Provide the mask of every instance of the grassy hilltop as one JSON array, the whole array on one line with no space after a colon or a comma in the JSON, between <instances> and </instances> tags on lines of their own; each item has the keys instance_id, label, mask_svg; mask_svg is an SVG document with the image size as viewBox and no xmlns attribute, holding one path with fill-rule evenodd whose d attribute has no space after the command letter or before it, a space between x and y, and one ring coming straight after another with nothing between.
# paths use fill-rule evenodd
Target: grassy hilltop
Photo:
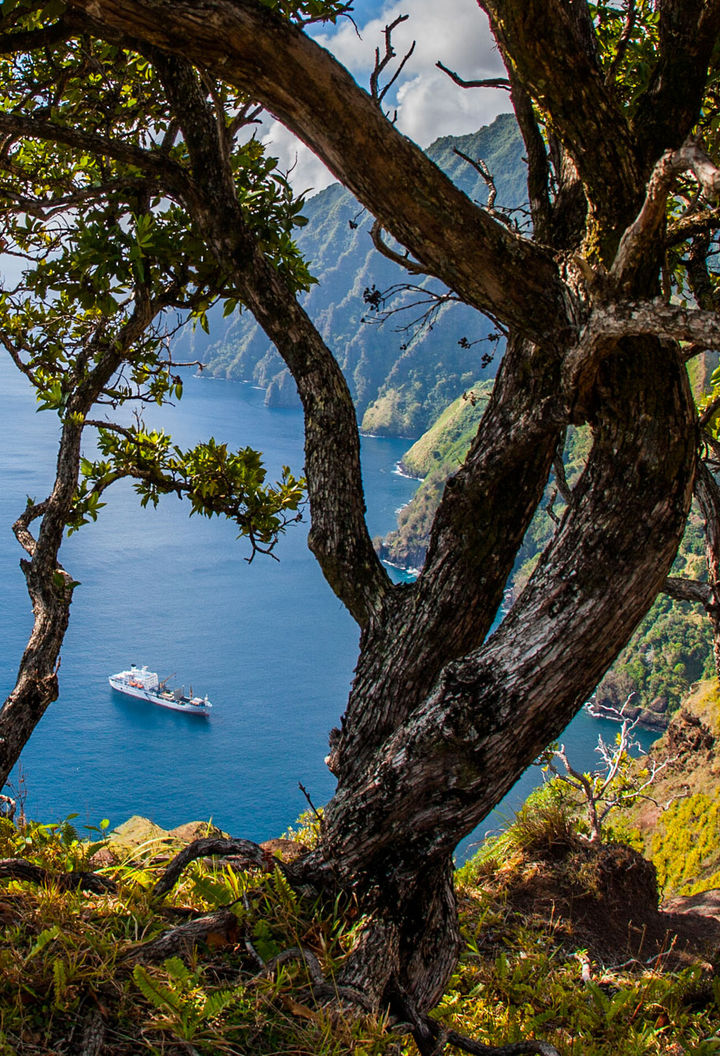
<instances>
[{"instance_id":1,"label":"grassy hilltop","mask_svg":"<svg viewBox=\"0 0 720 1056\"><path fill-rule=\"evenodd\" d=\"M285 879L283 861L314 840L316 822L267 845L253 868L239 855L200 858L189 865L164 895L156 886L182 841L212 835L211 826L189 826L170 834L136 819L92 844L81 841L70 821L58 826L0 821L0 916L3 926L0 989L0 1054L131 1054L259 1056L282 1053L297 1056L413 1056L417 1050L402 1024L354 1010L334 1000L333 980L362 923L351 901L325 903L310 891L294 890ZM577 824L578 804L553 784L533 795L507 832L485 844L457 876L463 943L461 960L435 1016L449 1029L488 1044L502 1044L530 1037L548 1040L563 1054L590 1056L713 1056L718 1051L720 918L702 918L681 899L659 908L655 869L627 844L587 845ZM680 829L670 811L650 841L655 862L681 861ZM707 861L695 858L693 868L707 869L704 885L717 880L717 825L708 811L702 832L714 824L714 849ZM692 706L718 725L717 685ZM660 865L666 892L683 888L683 877ZM702 793L718 801L719 769L711 766L714 785L705 773ZM674 781L686 779L697 761L687 749L683 774L676 766Z\"/></svg>"}]
</instances>

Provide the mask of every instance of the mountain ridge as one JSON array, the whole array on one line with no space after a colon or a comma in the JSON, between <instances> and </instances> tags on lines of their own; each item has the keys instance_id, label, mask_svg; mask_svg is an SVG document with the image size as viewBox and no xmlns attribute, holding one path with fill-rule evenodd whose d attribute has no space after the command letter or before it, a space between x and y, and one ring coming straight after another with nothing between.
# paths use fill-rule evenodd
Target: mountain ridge
<instances>
[{"instance_id":1,"label":"mountain ridge","mask_svg":"<svg viewBox=\"0 0 720 1056\"><path fill-rule=\"evenodd\" d=\"M369 233L372 222L348 190L335 183L307 200L303 212L308 223L297 231L296 241L318 281L302 298L303 305L337 357L349 385L363 431L379 434L413 437L421 435L452 400L479 378L495 376L500 343L486 344L495 327L475 310L459 303L445 303L424 326L402 330L425 306L404 315L394 314L380 326L381 315L364 298L365 291L383 291L408 284L414 277L375 250ZM438 139L427 152L467 195L484 204L489 190L482 175L455 151L483 160L495 179L498 195L496 205L519 210L526 198L522 141L513 116L504 114L476 133ZM210 313L210 335L197 329L193 335L193 357L203 360L207 374L251 382L265 389L268 403L283 407L297 399L283 362L247 312L224 321L219 306ZM394 312L411 294L397 290L384 307ZM429 290L446 293L435 280L424 279L417 297L426 298Z\"/></svg>"}]
</instances>

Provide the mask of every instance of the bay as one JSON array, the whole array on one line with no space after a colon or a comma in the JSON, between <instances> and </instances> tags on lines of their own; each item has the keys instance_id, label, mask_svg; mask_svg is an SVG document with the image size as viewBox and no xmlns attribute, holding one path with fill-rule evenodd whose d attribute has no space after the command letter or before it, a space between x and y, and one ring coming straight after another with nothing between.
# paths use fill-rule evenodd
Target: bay
<instances>
[{"instance_id":1,"label":"bay","mask_svg":"<svg viewBox=\"0 0 720 1056\"><path fill-rule=\"evenodd\" d=\"M137 812L165 827L207 817L232 834L259 841L283 832L307 806L300 782L318 806L332 795L334 780L323 764L328 732L342 714L357 657L358 629L325 582L306 544L306 525L291 526L277 548L279 562L259 555L248 565L248 549L228 522L188 517L187 506L172 496L143 511L129 483L112 488L100 518L66 540L60 559L81 586L76 591L59 673L60 695L37 727L10 781L30 816L49 822L77 813L77 825L97 826L104 817L114 826ZM0 594L0 691L5 698L12 686L31 625L30 607L18 563L22 553L10 529L29 495L40 500L51 486L57 443L57 417L48 412L36 413L33 394L11 363L0 361ZM249 445L262 451L271 477L285 465L302 472L302 413L266 408L262 392L244 384L190 377L180 405L147 411L147 424L166 429L184 446L212 435L234 447ZM365 436L361 447L370 533L380 535L394 527L396 511L410 499L418 483L397 473L397 463L407 446L406 440ZM143 664L209 697L215 706L210 721L175 713L114 694L106 677L132 663ZM581 713L564 736L571 757L579 767L593 766L598 732L614 737L614 725ZM510 816L541 777L532 767L499 807L457 851L462 859L480 836Z\"/></svg>"}]
</instances>

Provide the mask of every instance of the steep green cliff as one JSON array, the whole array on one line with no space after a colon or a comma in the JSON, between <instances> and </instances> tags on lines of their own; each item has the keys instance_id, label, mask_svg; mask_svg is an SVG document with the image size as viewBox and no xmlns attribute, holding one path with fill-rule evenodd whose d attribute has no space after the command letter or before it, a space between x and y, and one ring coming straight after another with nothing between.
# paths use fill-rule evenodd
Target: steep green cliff
<instances>
[{"instance_id":1,"label":"steep green cliff","mask_svg":"<svg viewBox=\"0 0 720 1056\"><path fill-rule=\"evenodd\" d=\"M413 279L407 272L375 251L369 234L372 221L347 190L336 183L308 200L303 211L308 223L297 232L297 243L318 282L304 298L304 305L337 357L350 386L364 430L377 434L419 436L448 404L479 377L494 377L499 353L487 363L482 356L496 353L497 343L482 341L493 329L491 324L465 305L446 303L420 330L410 324L424 312L424 304L392 316L383 323L364 298L364 290L384 291ZM526 198L523 146L513 116L501 115L489 126L472 135L439 138L427 152L472 199L487 201L487 188L480 174L454 152L456 148L474 159L483 159L496 180L499 206L518 207ZM209 374L250 381L272 391L270 398L277 404L293 398L293 385L283 384L284 367L273 347L248 313L223 320L220 308L211 315L210 335L194 332L194 354L206 362ZM385 306L396 309L402 302L423 301L426 295L397 293ZM424 289L440 289L434 280L424 281Z\"/></svg>"},{"instance_id":2,"label":"steep green cliff","mask_svg":"<svg viewBox=\"0 0 720 1056\"><path fill-rule=\"evenodd\" d=\"M631 696L629 713L642 712L643 724L663 730L695 682L713 675L712 640L709 623L697 606L660 594L631 639L598 686L593 700L602 707L621 708ZM423 478L415 497L398 514L398 527L377 544L380 555L387 562L407 569L419 569L424 561L432 522L446 480L461 463L474 435L493 383L485 380L472 387L473 399L459 397L403 456L402 465L408 474ZM508 603L521 592L546 544L550 541L565 505L552 475L544 498L526 534L508 585ZM706 575L702 523L698 513L692 510L672 574L702 580ZM572 489L582 471L590 444L590 429L570 430L563 457L568 486Z\"/></svg>"},{"instance_id":3,"label":"steep green cliff","mask_svg":"<svg viewBox=\"0 0 720 1056\"><path fill-rule=\"evenodd\" d=\"M492 389L492 380L477 382L449 405L431 427L403 456L401 467L408 475L423 479L411 502L398 512L398 528L377 544L382 559L406 569L418 568L423 564L432 522L446 480L462 463L472 438L475 433Z\"/></svg>"}]
</instances>

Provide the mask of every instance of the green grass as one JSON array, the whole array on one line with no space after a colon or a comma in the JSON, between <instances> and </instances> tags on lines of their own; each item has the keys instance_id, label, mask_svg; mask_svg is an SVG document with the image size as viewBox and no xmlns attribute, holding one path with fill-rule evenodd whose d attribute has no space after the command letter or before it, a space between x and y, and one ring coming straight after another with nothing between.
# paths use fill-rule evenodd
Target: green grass
<instances>
[{"instance_id":1,"label":"green grass","mask_svg":"<svg viewBox=\"0 0 720 1056\"><path fill-rule=\"evenodd\" d=\"M261 874L239 873L225 863L194 862L167 900L152 899L151 887L165 863L154 858L161 847L151 842L130 858L99 871L117 881L117 891L100 895L61 891L54 882L43 886L15 880L0 880L0 1055L82 1052L88 1030L102 1023L104 1056L129 1056L136 1053L265 1056L282 1053L300 1056L415 1056L414 1042L392 1030L386 1019L330 1010L313 999L307 964L297 956L264 975L259 965L291 947L301 947L315 955L325 978L332 981L351 947L361 920L353 903L339 899L331 906L293 891L277 868ZM588 1056L716 1056L720 1051L720 984L697 968L676 972L636 964L616 967L594 963L573 942L558 915L519 917L505 897L514 870L539 867L534 857L573 837L559 801L528 805L517 825L457 874L464 947L458 968L436 1013L449 1025L490 1045L542 1036L564 1053ZM84 844L69 821L58 827L0 824L0 858L23 857L53 873L85 868L97 845ZM189 918L230 904L237 923L230 934L214 935L183 956L173 955L160 964L139 962L137 948ZM312 841L314 818L300 821L303 838ZM582 965L590 964L591 980L582 980Z\"/></svg>"}]
</instances>

